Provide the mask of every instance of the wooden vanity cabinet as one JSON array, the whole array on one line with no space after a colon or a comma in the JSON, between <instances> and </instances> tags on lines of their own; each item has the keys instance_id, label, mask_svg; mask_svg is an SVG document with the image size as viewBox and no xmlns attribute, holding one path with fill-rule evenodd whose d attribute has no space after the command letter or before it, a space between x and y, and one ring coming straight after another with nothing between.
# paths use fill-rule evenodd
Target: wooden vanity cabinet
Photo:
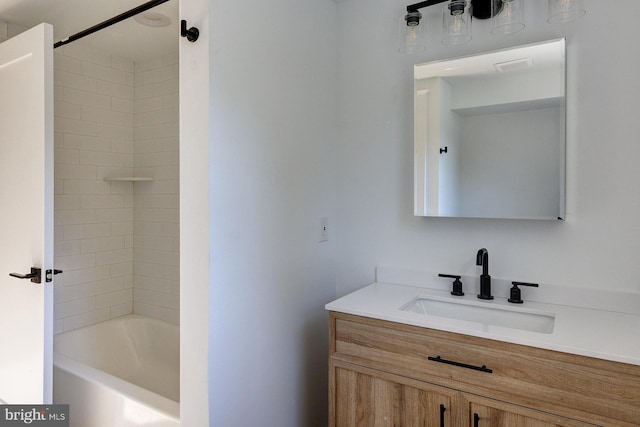
<instances>
[{"instance_id":1,"label":"wooden vanity cabinet","mask_svg":"<svg viewBox=\"0 0 640 427\"><path fill-rule=\"evenodd\" d=\"M459 393L455 390L382 372L351 364L330 360L330 366L333 373L331 389L335 398L331 416L332 425L348 427L371 426L436 427L451 427L460 425L459 414Z\"/></svg>"},{"instance_id":2,"label":"wooden vanity cabinet","mask_svg":"<svg viewBox=\"0 0 640 427\"><path fill-rule=\"evenodd\" d=\"M462 394L463 426L478 427L586 427L592 427L597 424L588 423L548 413L479 396Z\"/></svg>"},{"instance_id":3,"label":"wooden vanity cabinet","mask_svg":"<svg viewBox=\"0 0 640 427\"><path fill-rule=\"evenodd\" d=\"M500 427L535 427L640 426L640 366L630 365L402 324L340 313L330 312L329 408L330 427L373 426Z\"/></svg>"}]
</instances>

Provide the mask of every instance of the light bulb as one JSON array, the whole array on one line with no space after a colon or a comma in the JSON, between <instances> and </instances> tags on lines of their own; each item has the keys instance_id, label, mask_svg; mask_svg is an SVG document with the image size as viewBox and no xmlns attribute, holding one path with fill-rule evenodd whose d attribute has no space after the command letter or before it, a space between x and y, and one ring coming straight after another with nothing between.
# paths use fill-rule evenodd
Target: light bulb
<instances>
[{"instance_id":1,"label":"light bulb","mask_svg":"<svg viewBox=\"0 0 640 427\"><path fill-rule=\"evenodd\" d=\"M458 34L458 32L459 34L464 27L465 29L466 23L464 19L463 19L461 15L454 15L450 25L449 26L450 32Z\"/></svg>"},{"instance_id":2,"label":"light bulb","mask_svg":"<svg viewBox=\"0 0 640 427\"><path fill-rule=\"evenodd\" d=\"M509 19L511 19L512 15L511 4L511 2L503 2L503 10L502 14L504 18Z\"/></svg>"},{"instance_id":3,"label":"light bulb","mask_svg":"<svg viewBox=\"0 0 640 427\"><path fill-rule=\"evenodd\" d=\"M407 32L410 40L415 41L417 38L417 26L408 26Z\"/></svg>"}]
</instances>

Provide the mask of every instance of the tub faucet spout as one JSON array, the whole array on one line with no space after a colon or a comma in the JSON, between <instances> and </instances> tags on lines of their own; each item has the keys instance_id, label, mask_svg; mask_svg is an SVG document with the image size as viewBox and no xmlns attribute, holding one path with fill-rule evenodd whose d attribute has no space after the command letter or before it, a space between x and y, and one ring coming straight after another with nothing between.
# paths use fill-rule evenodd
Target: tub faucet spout
<instances>
[{"instance_id":1,"label":"tub faucet spout","mask_svg":"<svg viewBox=\"0 0 640 427\"><path fill-rule=\"evenodd\" d=\"M483 248L478 250L476 263L478 266L482 266L482 273L480 276L480 293L478 294L478 298L487 300L491 300L494 298L491 294L491 278L488 271L489 269L489 258L487 248Z\"/></svg>"}]
</instances>

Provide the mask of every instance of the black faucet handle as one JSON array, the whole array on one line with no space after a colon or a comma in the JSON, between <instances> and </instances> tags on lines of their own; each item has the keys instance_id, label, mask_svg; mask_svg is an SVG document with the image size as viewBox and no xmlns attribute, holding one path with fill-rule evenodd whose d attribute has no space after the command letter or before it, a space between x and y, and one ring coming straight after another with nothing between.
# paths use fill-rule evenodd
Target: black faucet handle
<instances>
[{"instance_id":1,"label":"black faucet handle","mask_svg":"<svg viewBox=\"0 0 640 427\"><path fill-rule=\"evenodd\" d=\"M460 281L461 275L440 274L437 276L447 278L451 278L455 279L452 284L452 288L451 295L458 296L463 296L464 294L463 290L462 289L462 282Z\"/></svg>"},{"instance_id":2,"label":"black faucet handle","mask_svg":"<svg viewBox=\"0 0 640 427\"><path fill-rule=\"evenodd\" d=\"M521 304L524 302L521 297L521 291L518 286L540 287L537 283L533 283L523 282L512 281L512 287L510 290L510 297L508 300L510 303Z\"/></svg>"},{"instance_id":3,"label":"black faucet handle","mask_svg":"<svg viewBox=\"0 0 640 427\"><path fill-rule=\"evenodd\" d=\"M519 286L540 287L539 286L539 284L535 283L522 282L512 281L512 285Z\"/></svg>"}]
</instances>

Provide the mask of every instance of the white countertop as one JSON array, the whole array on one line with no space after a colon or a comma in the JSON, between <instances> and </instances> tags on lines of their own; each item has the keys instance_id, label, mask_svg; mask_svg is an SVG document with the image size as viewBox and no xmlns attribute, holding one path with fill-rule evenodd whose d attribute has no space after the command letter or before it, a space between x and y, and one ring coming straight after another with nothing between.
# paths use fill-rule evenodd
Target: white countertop
<instances>
[{"instance_id":1,"label":"white countertop","mask_svg":"<svg viewBox=\"0 0 640 427\"><path fill-rule=\"evenodd\" d=\"M479 300L475 294L469 293L462 297L452 297L448 291L417 286L410 286L377 282L336 300L326 305L327 310L417 326L424 327L557 351L631 364L640 365L640 315L546 303L527 301L522 306L508 303L506 298L496 297L490 301ZM432 296L454 300L479 301L483 304L508 306L512 309L520 307L547 312L555 313L555 323L553 332L549 334L521 330L404 311L399 308L418 296Z\"/></svg>"}]
</instances>

